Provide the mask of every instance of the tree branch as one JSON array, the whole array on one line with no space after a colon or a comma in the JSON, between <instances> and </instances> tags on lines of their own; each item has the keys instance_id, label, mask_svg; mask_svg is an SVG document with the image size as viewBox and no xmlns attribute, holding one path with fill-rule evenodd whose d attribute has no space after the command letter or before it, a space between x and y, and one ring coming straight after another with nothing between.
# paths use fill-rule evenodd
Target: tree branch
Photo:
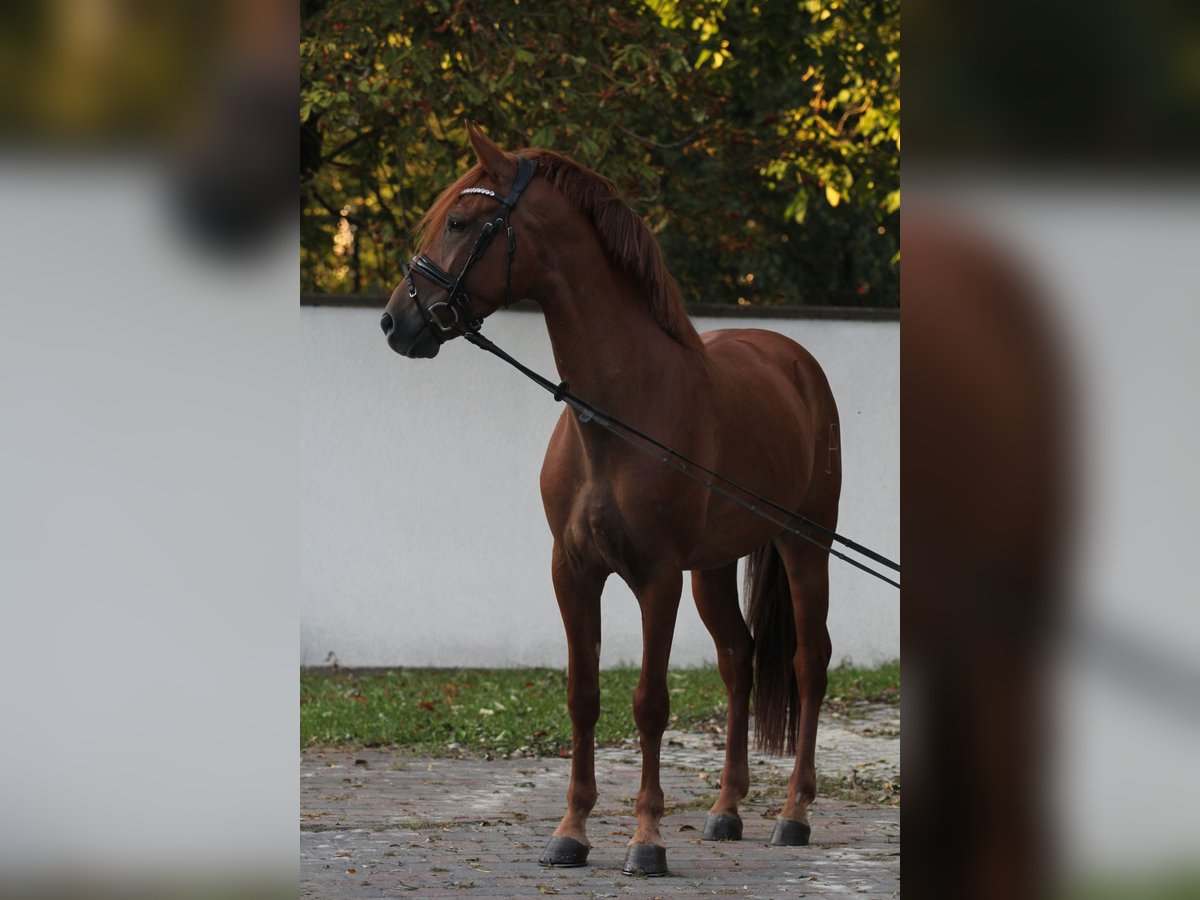
<instances>
[{"instance_id":1,"label":"tree branch","mask_svg":"<svg viewBox=\"0 0 1200 900\"><path fill-rule=\"evenodd\" d=\"M679 140L667 143L660 143L654 140L637 134L625 126L618 124L618 129L645 146L657 149L675 149L693 143L701 134L700 128L694 131L689 135Z\"/></svg>"},{"instance_id":2,"label":"tree branch","mask_svg":"<svg viewBox=\"0 0 1200 900\"><path fill-rule=\"evenodd\" d=\"M331 218L338 220L344 218L351 224L357 227L361 226L365 223L362 219L352 214L343 214L340 208L336 208L330 205L320 194L311 183L308 187L309 192L315 201L327 211Z\"/></svg>"},{"instance_id":3,"label":"tree branch","mask_svg":"<svg viewBox=\"0 0 1200 900\"><path fill-rule=\"evenodd\" d=\"M333 160L343 152L368 137L374 134L374 130L368 130L345 142L329 153L324 155L320 158L319 165L322 165Z\"/></svg>"}]
</instances>

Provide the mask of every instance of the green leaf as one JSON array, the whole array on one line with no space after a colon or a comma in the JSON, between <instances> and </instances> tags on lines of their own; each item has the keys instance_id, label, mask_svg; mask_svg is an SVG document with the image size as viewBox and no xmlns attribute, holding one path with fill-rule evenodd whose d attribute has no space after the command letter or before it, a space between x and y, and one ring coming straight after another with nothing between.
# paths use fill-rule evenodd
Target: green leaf
<instances>
[{"instance_id":1,"label":"green leaf","mask_svg":"<svg viewBox=\"0 0 1200 900\"><path fill-rule=\"evenodd\" d=\"M808 190L801 190L794 197L785 210L784 216L798 224L802 224L806 217L808 211L809 195Z\"/></svg>"}]
</instances>

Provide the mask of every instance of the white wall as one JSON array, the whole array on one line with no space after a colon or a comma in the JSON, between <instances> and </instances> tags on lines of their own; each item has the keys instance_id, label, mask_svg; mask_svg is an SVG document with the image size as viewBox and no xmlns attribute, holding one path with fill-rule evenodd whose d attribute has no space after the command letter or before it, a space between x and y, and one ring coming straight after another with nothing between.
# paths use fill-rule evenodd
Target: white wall
<instances>
[{"instance_id":1,"label":"white wall","mask_svg":"<svg viewBox=\"0 0 1200 900\"><path fill-rule=\"evenodd\" d=\"M408 361L389 350L378 327L379 310L306 306L301 308L301 549L300 664L321 665L332 650L344 666L565 666L566 649L549 575L550 538L539 496L538 475L546 442L562 408L548 394L496 359L458 340L433 360ZM700 331L741 325L774 329L803 344L823 363L841 415L844 479L839 531L895 559L899 554L899 322L695 319ZM899 657L899 599L897 590L837 560L831 560L830 628L836 660L870 664ZM604 593L602 664L640 662L638 604L615 575ZM507 312L489 318L485 331L499 345L549 378L555 375L543 321L537 313ZM680 667L714 661L713 646L696 613L686 581L671 663Z\"/></svg>"}]
</instances>

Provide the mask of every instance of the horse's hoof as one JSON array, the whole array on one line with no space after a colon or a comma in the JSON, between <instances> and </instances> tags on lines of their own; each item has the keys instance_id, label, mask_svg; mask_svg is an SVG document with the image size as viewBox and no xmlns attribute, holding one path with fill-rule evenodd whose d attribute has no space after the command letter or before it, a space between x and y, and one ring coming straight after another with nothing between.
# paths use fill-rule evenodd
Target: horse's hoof
<instances>
[{"instance_id":1,"label":"horse's hoof","mask_svg":"<svg viewBox=\"0 0 1200 900\"><path fill-rule=\"evenodd\" d=\"M557 836L552 838L546 850L539 859L539 865L546 867L580 867L586 865L590 847L572 838L564 836Z\"/></svg>"},{"instance_id":2,"label":"horse's hoof","mask_svg":"<svg viewBox=\"0 0 1200 900\"><path fill-rule=\"evenodd\" d=\"M722 813L716 814L711 813L707 816L703 832L703 839L711 841L736 841L742 839L743 823L737 816Z\"/></svg>"},{"instance_id":3,"label":"horse's hoof","mask_svg":"<svg viewBox=\"0 0 1200 900\"><path fill-rule=\"evenodd\" d=\"M664 876L668 874L666 859L666 849L662 846L646 844L629 845L622 870L625 875L642 875L652 877Z\"/></svg>"},{"instance_id":4,"label":"horse's hoof","mask_svg":"<svg viewBox=\"0 0 1200 900\"><path fill-rule=\"evenodd\" d=\"M808 844L811 832L810 826L806 823L797 820L783 819L777 819L770 843L773 846L803 846Z\"/></svg>"}]
</instances>

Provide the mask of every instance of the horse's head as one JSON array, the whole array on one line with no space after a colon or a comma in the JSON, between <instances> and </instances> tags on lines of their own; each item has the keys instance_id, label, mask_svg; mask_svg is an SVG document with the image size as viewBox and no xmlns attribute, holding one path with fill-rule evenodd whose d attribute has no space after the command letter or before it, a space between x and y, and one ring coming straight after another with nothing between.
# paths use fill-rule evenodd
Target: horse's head
<instances>
[{"instance_id":1,"label":"horse's head","mask_svg":"<svg viewBox=\"0 0 1200 900\"><path fill-rule=\"evenodd\" d=\"M516 233L521 230L518 203L537 166L506 153L469 123L468 132L479 162L466 176L446 189L426 214L419 229L421 247L402 283L395 288L382 316L381 325L391 349L410 358L433 358L443 342L459 335L465 329L476 330L483 319L502 306L522 296L531 262L528 246L519 259L516 253Z\"/></svg>"}]
</instances>

